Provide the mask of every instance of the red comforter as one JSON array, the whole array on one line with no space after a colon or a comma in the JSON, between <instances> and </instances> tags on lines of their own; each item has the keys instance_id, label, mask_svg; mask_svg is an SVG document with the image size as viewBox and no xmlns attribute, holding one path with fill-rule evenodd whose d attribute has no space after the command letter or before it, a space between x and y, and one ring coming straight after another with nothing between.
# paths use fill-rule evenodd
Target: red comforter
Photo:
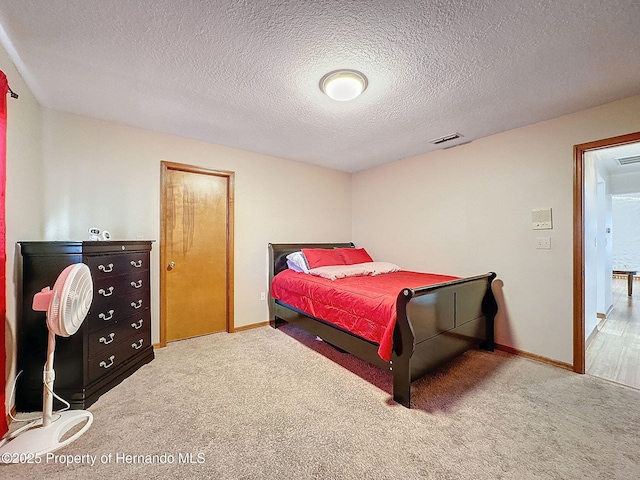
<instances>
[{"instance_id":1,"label":"red comforter","mask_svg":"<svg viewBox=\"0 0 640 480\"><path fill-rule=\"evenodd\" d=\"M369 341L379 344L378 354L386 361L390 361L393 341L393 333L396 317L396 298L403 288L413 288L441 283L457 279L451 276L404 271L371 276L360 276L331 280L287 269L274 277L271 288L271 296L316 318L322 319Z\"/></svg>"}]
</instances>

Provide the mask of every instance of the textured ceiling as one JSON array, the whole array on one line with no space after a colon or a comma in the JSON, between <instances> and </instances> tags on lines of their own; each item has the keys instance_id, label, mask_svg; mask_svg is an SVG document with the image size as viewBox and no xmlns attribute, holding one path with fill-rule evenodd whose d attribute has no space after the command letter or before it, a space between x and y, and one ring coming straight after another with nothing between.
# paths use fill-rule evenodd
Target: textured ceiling
<instances>
[{"instance_id":1,"label":"textured ceiling","mask_svg":"<svg viewBox=\"0 0 640 480\"><path fill-rule=\"evenodd\" d=\"M65 0L0 0L0 38L40 103L50 108L348 171L355 171L573 112L640 93L640 0L431 0L419 1L359 0L346 1L324 0L273 1L247 0ZM336 102L323 95L317 85L323 74L338 68L360 69L369 79L369 87L362 96L350 102ZM464 138L435 147L428 140L458 131Z\"/></svg>"}]
</instances>

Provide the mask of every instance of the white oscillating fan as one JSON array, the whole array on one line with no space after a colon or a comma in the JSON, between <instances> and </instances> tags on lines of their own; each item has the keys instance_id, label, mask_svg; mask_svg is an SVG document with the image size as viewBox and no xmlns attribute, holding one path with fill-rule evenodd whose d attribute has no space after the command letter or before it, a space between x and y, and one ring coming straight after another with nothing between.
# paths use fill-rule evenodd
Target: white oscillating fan
<instances>
[{"instance_id":1,"label":"white oscillating fan","mask_svg":"<svg viewBox=\"0 0 640 480\"><path fill-rule=\"evenodd\" d=\"M33 297L33 310L47 312L46 321L49 332L48 339L47 358L43 375L43 415L41 420L23 427L12 434L9 441L0 448L0 453L43 454L54 451L72 442L82 435L92 424L93 416L90 412L82 410L70 410L53 413L53 387L55 376L54 367L55 336L67 337L72 335L78 330L85 318L91 305L93 294L93 284L89 267L81 262L66 267L57 279L53 288L47 287ZM68 433L82 422L86 422L79 430L65 438Z\"/></svg>"}]
</instances>

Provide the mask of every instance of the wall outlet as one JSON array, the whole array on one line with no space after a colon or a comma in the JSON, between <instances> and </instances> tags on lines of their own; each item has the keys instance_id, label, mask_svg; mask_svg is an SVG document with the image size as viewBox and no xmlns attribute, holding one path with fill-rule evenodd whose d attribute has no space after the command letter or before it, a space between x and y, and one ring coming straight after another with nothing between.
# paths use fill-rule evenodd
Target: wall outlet
<instances>
[{"instance_id":1,"label":"wall outlet","mask_svg":"<svg viewBox=\"0 0 640 480\"><path fill-rule=\"evenodd\" d=\"M262 292L261 291L260 296L261 301L265 301L266 299L266 292Z\"/></svg>"},{"instance_id":2,"label":"wall outlet","mask_svg":"<svg viewBox=\"0 0 640 480\"><path fill-rule=\"evenodd\" d=\"M550 241L550 237L540 237L536 238L536 249L551 249Z\"/></svg>"}]
</instances>

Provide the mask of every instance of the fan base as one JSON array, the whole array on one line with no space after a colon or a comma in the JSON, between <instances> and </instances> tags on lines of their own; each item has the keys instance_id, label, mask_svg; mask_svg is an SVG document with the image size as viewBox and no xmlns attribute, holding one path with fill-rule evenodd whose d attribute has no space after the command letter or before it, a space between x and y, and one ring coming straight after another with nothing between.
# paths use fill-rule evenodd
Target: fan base
<instances>
[{"instance_id":1,"label":"fan base","mask_svg":"<svg viewBox=\"0 0 640 480\"><path fill-rule=\"evenodd\" d=\"M0 448L0 457L5 454L41 455L55 451L69 444L74 441L87 431L93 421L93 416L91 412L80 410L74 410L53 414L52 422L48 427L43 427L41 419L37 424L22 432L19 430L14 433L16 436ZM86 423L76 432L67 438L64 438L72 429L86 420ZM22 457L17 455L14 463L18 463Z\"/></svg>"}]
</instances>

